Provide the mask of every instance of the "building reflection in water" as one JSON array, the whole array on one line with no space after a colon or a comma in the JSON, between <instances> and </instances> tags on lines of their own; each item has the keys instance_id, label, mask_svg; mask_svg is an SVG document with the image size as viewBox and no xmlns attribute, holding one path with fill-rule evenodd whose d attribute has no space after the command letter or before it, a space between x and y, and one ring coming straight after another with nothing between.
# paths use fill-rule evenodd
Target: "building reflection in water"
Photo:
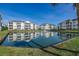
<instances>
[{"instance_id":1,"label":"building reflection in water","mask_svg":"<svg viewBox=\"0 0 79 59\"><path fill-rule=\"evenodd\" d=\"M60 38L65 40L70 39L76 37L78 37L79 35L79 33L63 33L59 32L58 35Z\"/></svg>"},{"instance_id":2,"label":"building reflection in water","mask_svg":"<svg viewBox=\"0 0 79 59\"><path fill-rule=\"evenodd\" d=\"M10 33L8 36L8 41L24 41L28 42L34 38L38 37L38 33L32 33L29 32L25 33Z\"/></svg>"},{"instance_id":3,"label":"building reflection in water","mask_svg":"<svg viewBox=\"0 0 79 59\"><path fill-rule=\"evenodd\" d=\"M25 33L10 33L8 36L8 41L24 41L28 42L32 40L33 39L40 38L40 36L43 36L47 38L54 36L53 32L34 32L32 33L29 32Z\"/></svg>"},{"instance_id":4,"label":"building reflection in water","mask_svg":"<svg viewBox=\"0 0 79 59\"><path fill-rule=\"evenodd\" d=\"M41 37L42 36L45 36L46 38L53 37L55 33L53 32L49 32L45 31L47 32L40 32Z\"/></svg>"}]
</instances>

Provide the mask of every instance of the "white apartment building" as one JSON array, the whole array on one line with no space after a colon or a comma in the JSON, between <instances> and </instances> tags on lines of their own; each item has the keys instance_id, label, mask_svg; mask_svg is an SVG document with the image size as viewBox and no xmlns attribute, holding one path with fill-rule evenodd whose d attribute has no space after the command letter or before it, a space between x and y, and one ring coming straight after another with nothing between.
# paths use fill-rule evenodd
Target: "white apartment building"
<instances>
[{"instance_id":1,"label":"white apartment building","mask_svg":"<svg viewBox=\"0 0 79 59\"><path fill-rule=\"evenodd\" d=\"M8 23L8 30L37 30L38 29L38 25L34 24L29 21L12 21Z\"/></svg>"},{"instance_id":2,"label":"white apartment building","mask_svg":"<svg viewBox=\"0 0 79 59\"><path fill-rule=\"evenodd\" d=\"M78 29L79 25L78 24L78 20L73 20L72 25L73 23L72 28L73 29Z\"/></svg>"},{"instance_id":3,"label":"white apartment building","mask_svg":"<svg viewBox=\"0 0 79 59\"><path fill-rule=\"evenodd\" d=\"M72 20L66 20L58 24L58 29L62 29L67 30L65 29L69 30L73 30L76 29L77 31L78 27L78 20L74 19Z\"/></svg>"},{"instance_id":4,"label":"white apartment building","mask_svg":"<svg viewBox=\"0 0 79 59\"><path fill-rule=\"evenodd\" d=\"M66 29L66 22L64 21L58 24L58 29Z\"/></svg>"},{"instance_id":5,"label":"white apartment building","mask_svg":"<svg viewBox=\"0 0 79 59\"><path fill-rule=\"evenodd\" d=\"M41 26L40 24L40 29L45 30L50 30L55 29L55 25L51 24L42 24Z\"/></svg>"}]
</instances>

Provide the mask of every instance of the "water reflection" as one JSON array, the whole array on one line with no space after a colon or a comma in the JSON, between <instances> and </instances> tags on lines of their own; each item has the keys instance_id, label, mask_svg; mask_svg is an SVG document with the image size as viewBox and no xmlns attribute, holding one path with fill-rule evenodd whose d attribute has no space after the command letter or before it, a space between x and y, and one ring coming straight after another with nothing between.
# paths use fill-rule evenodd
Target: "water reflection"
<instances>
[{"instance_id":1,"label":"water reflection","mask_svg":"<svg viewBox=\"0 0 79 59\"><path fill-rule=\"evenodd\" d=\"M54 32L40 32L41 37L42 36L45 36L47 38L54 36Z\"/></svg>"},{"instance_id":2,"label":"water reflection","mask_svg":"<svg viewBox=\"0 0 79 59\"><path fill-rule=\"evenodd\" d=\"M38 48L42 48L46 47L57 44L58 43L62 42L66 40L68 40L77 36L79 36L79 33L67 33L53 32L49 32L46 31L42 32L35 32L29 33L31 32L23 33L10 33L8 36L2 44L4 46L10 46L23 47L27 47Z\"/></svg>"},{"instance_id":3,"label":"water reflection","mask_svg":"<svg viewBox=\"0 0 79 59\"><path fill-rule=\"evenodd\" d=\"M66 40L71 39L75 37L78 37L79 35L79 33L68 33L70 32L66 33L58 32L58 37L59 35L61 39Z\"/></svg>"},{"instance_id":4,"label":"water reflection","mask_svg":"<svg viewBox=\"0 0 79 59\"><path fill-rule=\"evenodd\" d=\"M33 33L28 32L26 33L10 33L8 36L8 41L24 41L28 42L32 40L33 39L35 39L39 37L40 36L45 36L47 38L51 37L55 34L52 32L31 32Z\"/></svg>"},{"instance_id":5,"label":"water reflection","mask_svg":"<svg viewBox=\"0 0 79 59\"><path fill-rule=\"evenodd\" d=\"M38 32L34 33L36 32L32 33L29 32L25 33L10 33L8 36L8 41L24 41L28 42L32 40L34 38L38 37L39 35L38 36L39 33Z\"/></svg>"}]
</instances>

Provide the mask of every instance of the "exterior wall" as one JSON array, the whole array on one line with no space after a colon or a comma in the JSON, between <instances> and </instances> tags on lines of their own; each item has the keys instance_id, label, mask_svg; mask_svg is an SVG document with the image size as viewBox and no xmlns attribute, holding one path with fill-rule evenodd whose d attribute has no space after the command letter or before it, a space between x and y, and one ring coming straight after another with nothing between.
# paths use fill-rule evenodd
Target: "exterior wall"
<instances>
[{"instance_id":1,"label":"exterior wall","mask_svg":"<svg viewBox=\"0 0 79 59\"><path fill-rule=\"evenodd\" d=\"M13 22L13 30L17 29L17 23L15 22Z\"/></svg>"},{"instance_id":2,"label":"exterior wall","mask_svg":"<svg viewBox=\"0 0 79 59\"><path fill-rule=\"evenodd\" d=\"M67 20L63 22L62 21L59 25L58 23L58 29L71 30L77 29L76 30L78 29L78 22L75 18L75 20Z\"/></svg>"},{"instance_id":3,"label":"exterior wall","mask_svg":"<svg viewBox=\"0 0 79 59\"><path fill-rule=\"evenodd\" d=\"M37 30L38 29L38 25L34 24L31 23L30 25L31 25L30 29L31 27L31 30Z\"/></svg>"},{"instance_id":4,"label":"exterior wall","mask_svg":"<svg viewBox=\"0 0 79 59\"><path fill-rule=\"evenodd\" d=\"M31 23L30 25L32 26L30 27L32 31L34 28L34 24Z\"/></svg>"},{"instance_id":5,"label":"exterior wall","mask_svg":"<svg viewBox=\"0 0 79 59\"><path fill-rule=\"evenodd\" d=\"M25 26L23 22L21 24L21 30L22 30L26 29L23 27Z\"/></svg>"},{"instance_id":6,"label":"exterior wall","mask_svg":"<svg viewBox=\"0 0 79 59\"><path fill-rule=\"evenodd\" d=\"M41 24L40 29L44 30L44 26L42 25Z\"/></svg>"},{"instance_id":7,"label":"exterior wall","mask_svg":"<svg viewBox=\"0 0 79 59\"><path fill-rule=\"evenodd\" d=\"M8 30L13 30L13 22L9 22L8 25Z\"/></svg>"},{"instance_id":8,"label":"exterior wall","mask_svg":"<svg viewBox=\"0 0 79 59\"><path fill-rule=\"evenodd\" d=\"M29 22L9 22L8 26L8 30L33 30L36 29L34 30L38 29L37 25L35 24L33 24Z\"/></svg>"},{"instance_id":9,"label":"exterior wall","mask_svg":"<svg viewBox=\"0 0 79 59\"><path fill-rule=\"evenodd\" d=\"M55 29L55 26L51 26L51 29Z\"/></svg>"},{"instance_id":10,"label":"exterior wall","mask_svg":"<svg viewBox=\"0 0 79 59\"><path fill-rule=\"evenodd\" d=\"M47 24L46 23L45 28L46 30L50 30L51 25Z\"/></svg>"},{"instance_id":11,"label":"exterior wall","mask_svg":"<svg viewBox=\"0 0 79 59\"><path fill-rule=\"evenodd\" d=\"M78 20L74 20L76 21L73 21L72 29L78 29Z\"/></svg>"},{"instance_id":12,"label":"exterior wall","mask_svg":"<svg viewBox=\"0 0 79 59\"><path fill-rule=\"evenodd\" d=\"M43 30L50 30L55 29L55 26L51 24L44 24L39 27Z\"/></svg>"},{"instance_id":13,"label":"exterior wall","mask_svg":"<svg viewBox=\"0 0 79 59\"><path fill-rule=\"evenodd\" d=\"M30 30L31 28L31 24L29 23L25 23L24 26L25 31L26 30Z\"/></svg>"},{"instance_id":14,"label":"exterior wall","mask_svg":"<svg viewBox=\"0 0 79 59\"><path fill-rule=\"evenodd\" d=\"M59 28L57 29L66 29L66 22L63 22L59 24L58 25Z\"/></svg>"},{"instance_id":15,"label":"exterior wall","mask_svg":"<svg viewBox=\"0 0 79 59\"><path fill-rule=\"evenodd\" d=\"M35 24L35 30L37 30L39 28L38 25Z\"/></svg>"}]
</instances>

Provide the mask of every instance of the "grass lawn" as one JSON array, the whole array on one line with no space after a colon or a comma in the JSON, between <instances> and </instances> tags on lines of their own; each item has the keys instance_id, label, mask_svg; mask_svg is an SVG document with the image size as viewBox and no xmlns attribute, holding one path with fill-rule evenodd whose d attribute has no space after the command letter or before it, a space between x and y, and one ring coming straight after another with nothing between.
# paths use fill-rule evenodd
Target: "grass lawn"
<instances>
[{"instance_id":1,"label":"grass lawn","mask_svg":"<svg viewBox=\"0 0 79 59\"><path fill-rule=\"evenodd\" d=\"M14 30L12 31L10 32L36 32L45 31L43 30ZM64 32L62 33L67 32L79 32L79 30L57 30L55 31L54 29L54 32Z\"/></svg>"},{"instance_id":2,"label":"grass lawn","mask_svg":"<svg viewBox=\"0 0 79 59\"><path fill-rule=\"evenodd\" d=\"M44 31L42 30L14 30L10 32L20 32L18 33L22 32L20 33L25 32L35 32Z\"/></svg>"},{"instance_id":3,"label":"grass lawn","mask_svg":"<svg viewBox=\"0 0 79 59\"><path fill-rule=\"evenodd\" d=\"M79 32L79 30L57 30L57 32Z\"/></svg>"},{"instance_id":4,"label":"grass lawn","mask_svg":"<svg viewBox=\"0 0 79 59\"><path fill-rule=\"evenodd\" d=\"M4 37L8 32L8 30L3 30L5 31L0 31L0 37Z\"/></svg>"},{"instance_id":5,"label":"grass lawn","mask_svg":"<svg viewBox=\"0 0 79 59\"><path fill-rule=\"evenodd\" d=\"M5 31L0 31L0 43L4 37L5 37L8 32L8 30L3 30Z\"/></svg>"},{"instance_id":6,"label":"grass lawn","mask_svg":"<svg viewBox=\"0 0 79 59\"><path fill-rule=\"evenodd\" d=\"M74 38L66 42L62 43L56 46L63 48L70 49L71 49L75 51L79 51L79 37L75 38Z\"/></svg>"},{"instance_id":7,"label":"grass lawn","mask_svg":"<svg viewBox=\"0 0 79 59\"><path fill-rule=\"evenodd\" d=\"M51 55L53 55L45 52L44 52L41 50L37 48L22 48L10 47L6 47L0 46L0 56L41 56L45 55L43 56Z\"/></svg>"},{"instance_id":8,"label":"grass lawn","mask_svg":"<svg viewBox=\"0 0 79 59\"><path fill-rule=\"evenodd\" d=\"M57 54L64 56L70 56L79 55L79 37L75 38L74 38L70 40L63 43L59 44L58 45L46 48L46 50L50 51Z\"/></svg>"}]
</instances>

